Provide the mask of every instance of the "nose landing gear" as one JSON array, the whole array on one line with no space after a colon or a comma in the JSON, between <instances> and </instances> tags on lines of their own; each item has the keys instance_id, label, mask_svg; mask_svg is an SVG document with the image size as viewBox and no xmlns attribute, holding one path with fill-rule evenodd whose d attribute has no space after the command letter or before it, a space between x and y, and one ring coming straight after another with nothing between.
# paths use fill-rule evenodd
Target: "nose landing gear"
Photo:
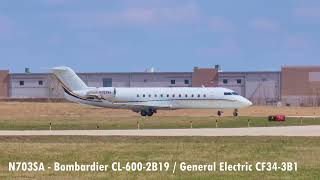
<instances>
[{"instance_id":1,"label":"nose landing gear","mask_svg":"<svg viewBox=\"0 0 320 180\"><path fill-rule=\"evenodd\" d=\"M235 109L233 113L233 116L236 117L238 116L238 109Z\"/></svg>"}]
</instances>

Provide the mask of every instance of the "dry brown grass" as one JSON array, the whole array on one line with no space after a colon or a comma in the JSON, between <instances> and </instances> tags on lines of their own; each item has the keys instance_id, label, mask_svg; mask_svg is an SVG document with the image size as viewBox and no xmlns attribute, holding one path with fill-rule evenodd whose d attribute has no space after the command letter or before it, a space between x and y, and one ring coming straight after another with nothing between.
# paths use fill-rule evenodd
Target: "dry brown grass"
<instances>
[{"instance_id":1,"label":"dry brown grass","mask_svg":"<svg viewBox=\"0 0 320 180\"><path fill-rule=\"evenodd\" d=\"M40 117L53 116L57 117L61 116L68 117L92 117L93 115L98 118L101 117L129 117L138 116L140 115L129 110L115 109L99 108L88 106L71 103L46 103L14 102L0 102L0 110L1 118L13 118L15 119L31 117ZM285 107L263 106L252 106L252 107L239 110L241 116L266 116L274 114L278 114L304 116L311 116L315 115L320 116L320 107ZM176 110L172 111L168 110L159 110L156 116L181 116L198 117L215 116L217 110L201 110L190 109L186 110ZM224 116L231 116L233 110L224 110Z\"/></svg>"}]
</instances>

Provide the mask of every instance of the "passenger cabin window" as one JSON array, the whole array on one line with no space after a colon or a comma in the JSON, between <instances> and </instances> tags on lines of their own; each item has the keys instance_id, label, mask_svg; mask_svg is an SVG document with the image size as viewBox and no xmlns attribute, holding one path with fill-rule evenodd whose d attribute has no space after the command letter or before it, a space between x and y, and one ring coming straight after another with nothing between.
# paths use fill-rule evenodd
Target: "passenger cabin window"
<instances>
[{"instance_id":1,"label":"passenger cabin window","mask_svg":"<svg viewBox=\"0 0 320 180\"><path fill-rule=\"evenodd\" d=\"M193 99L194 95L194 94L192 94L191 96Z\"/></svg>"},{"instance_id":2,"label":"passenger cabin window","mask_svg":"<svg viewBox=\"0 0 320 180\"><path fill-rule=\"evenodd\" d=\"M154 97L157 97L157 94L155 94Z\"/></svg>"},{"instance_id":3,"label":"passenger cabin window","mask_svg":"<svg viewBox=\"0 0 320 180\"><path fill-rule=\"evenodd\" d=\"M200 98L200 94L198 94L198 98Z\"/></svg>"},{"instance_id":4,"label":"passenger cabin window","mask_svg":"<svg viewBox=\"0 0 320 180\"><path fill-rule=\"evenodd\" d=\"M237 84L241 84L241 79L237 79Z\"/></svg>"},{"instance_id":5,"label":"passenger cabin window","mask_svg":"<svg viewBox=\"0 0 320 180\"><path fill-rule=\"evenodd\" d=\"M175 97L174 93L172 96L173 97Z\"/></svg>"},{"instance_id":6,"label":"passenger cabin window","mask_svg":"<svg viewBox=\"0 0 320 180\"><path fill-rule=\"evenodd\" d=\"M203 97L206 98L206 95L204 93Z\"/></svg>"},{"instance_id":7,"label":"passenger cabin window","mask_svg":"<svg viewBox=\"0 0 320 180\"><path fill-rule=\"evenodd\" d=\"M23 86L24 85L24 81L19 81L20 86Z\"/></svg>"},{"instance_id":8,"label":"passenger cabin window","mask_svg":"<svg viewBox=\"0 0 320 180\"><path fill-rule=\"evenodd\" d=\"M143 97L145 97L145 94L143 94Z\"/></svg>"},{"instance_id":9,"label":"passenger cabin window","mask_svg":"<svg viewBox=\"0 0 320 180\"><path fill-rule=\"evenodd\" d=\"M151 97L151 94L149 94L149 97Z\"/></svg>"},{"instance_id":10,"label":"passenger cabin window","mask_svg":"<svg viewBox=\"0 0 320 180\"><path fill-rule=\"evenodd\" d=\"M169 97L169 94L167 94L167 97Z\"/></svg>"},{"instance_id":11,"label":"passenger cabin window","mask_svg":"<svg viewBox=\"0 0 320 180\"><path fill-rule=\"evenodd\" d=\"M38 83L38 85L42 86L43 85L43 81L41 80L39 80Z\"/></svg>"},{"instance_id":12,"label":"passenger cabin window","mask_svg":"<svg viewBox=\"0 0 320 180\"><path fill-rule=\"evenodd\" d=\"M228 84L228 80L227 79L223 79L223 84Z\"/></svg>"},{"instance_id":13,"label":"passenger cabin window","mask_svg":"<svg viewBox=\"0 0 320 180\"><path fill-rule=\"evenodd\" d=\"M137 97L139 97L139 94L137 94Z\"/></svg>"},{"instance_id":14,"label":"passenger cabin window","mask_svg":"<svg viewBox=\"0 0 320 180\"><path fill-rule=\"evenodd\" d=\"M224 92L224 95L232 95L232 93L230 92Z\"/></svg>"},{"instance_id":15,"label":"passenger cabin window","mask_svg":"<svg viewBox=\"0 0 320 180\"><path fill-rule=\"evenodd\" d=\"M161 99L163 96L163 94L160 94Z\"/></svg>"},{"instance_id":16,"label":"passenger cabin window","mask_svg":"<svg viewBox=\"0 0 320 180\"><path fill-rule=\"evenodd\" d=\"M179 94L180 99L181 98L181 94Z\"/></svg>"},{"instance_id":17,"label":"passenger cabin window","mask_svg":"<svg viewBox=\"0 0 320 180\"><path fill-rule=\"evenodd\" d=\"M186 93L185 95L186 99L188 96Z\"/></svg>"},{"instance_id":18,"label":"passenger cabin window","mask_svg":"<svg viewBox=\"0 0 320 180\"><path fill-rule=\"evenodd\" d=\"M175 80L171 80L171 84L174 85L176 83Z\"/></svg>"},{"instance_id":19,"label":"passenger cabin window","mask_svg":"<svg viewBox=\"0 0 320 180\"><path fill-rule=\"evenodd\" d=\"M184 80L184 84L189 84L189 80Z\"/></svg>"}]
</instances>

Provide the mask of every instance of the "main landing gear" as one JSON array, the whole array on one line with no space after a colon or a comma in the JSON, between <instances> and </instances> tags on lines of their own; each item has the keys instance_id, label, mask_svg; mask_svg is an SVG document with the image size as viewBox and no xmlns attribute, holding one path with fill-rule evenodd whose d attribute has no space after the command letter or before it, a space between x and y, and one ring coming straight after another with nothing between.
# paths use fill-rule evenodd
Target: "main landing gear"
<instances>
[{"instance_id":1,"label":"main landing gear","mask_svg":"<svg viewBox=\"0 0 320 180\"><path fill-rule=\"evenodd\" d=\"M141 110L140 112L141 116L151 116L158 111L155 110L157 109L149 109L145 110Z\"/></svg>"},{"instance_id":2,"label":"main landing gear","mask_svg":"<svg viewBox=\"0 0 320 180\"><path fill-rule=\"evenodd\" d=\"M236 117L238 116L238 109L235 109L233 112L233 116ZM217 114L220 118L221 115L222 117L223 111L219 110L218 112L217 110Z\"/></svg>"}]
</instances>

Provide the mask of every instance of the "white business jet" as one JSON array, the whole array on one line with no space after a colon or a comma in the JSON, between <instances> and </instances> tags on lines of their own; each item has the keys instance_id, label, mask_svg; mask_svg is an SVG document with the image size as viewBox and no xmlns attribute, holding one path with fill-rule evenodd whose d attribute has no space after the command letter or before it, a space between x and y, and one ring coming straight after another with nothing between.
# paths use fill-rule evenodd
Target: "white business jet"
<instances>
[{"instance_id":1,"label":"white business jet","mask_svg":"<svg viewBox=\"0 0 320 180\"><path fill-rule=\"evenodd\" d=\"M237 109L249 106L253 104L248 100L230 89L219 87L199 87L127 87L88 87L76 74L70 67L56 67L52 69L53 73L61 84L63 88L66 99L70 101L88 105L109 108L118 108L129 109L142 115L140 116L151 116L160 109L168 109L172 110L179 109L218 109L218 115L220 116L222 112L221 109L235 109L234 116L238 115Z\"/></svg>"}]
</instances>

